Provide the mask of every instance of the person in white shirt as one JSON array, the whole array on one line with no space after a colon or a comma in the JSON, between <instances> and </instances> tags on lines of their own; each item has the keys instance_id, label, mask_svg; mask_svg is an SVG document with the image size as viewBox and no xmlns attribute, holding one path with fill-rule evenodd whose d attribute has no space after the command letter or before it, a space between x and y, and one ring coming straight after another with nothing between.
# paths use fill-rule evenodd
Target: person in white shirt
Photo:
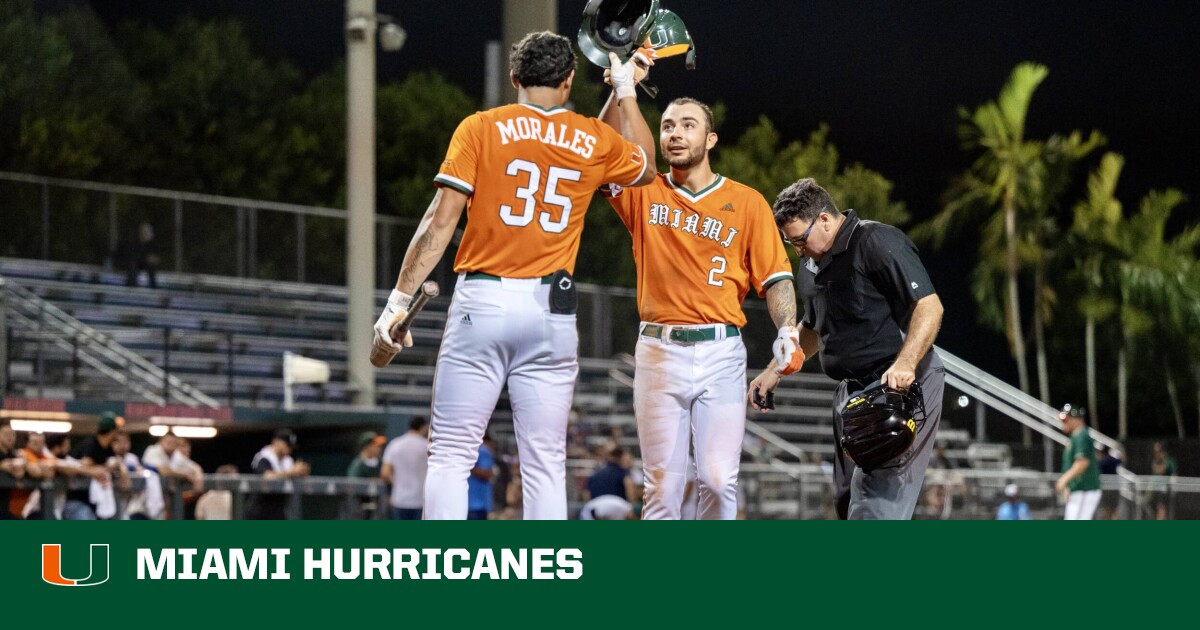
<instances>
[{"instance_id":1,"label":"person in white shirt","mask_svg":"<svg viewBox=\"0 0 1200 630\"><path fill-rule=\"evenodd\" d=\"M393 518L397 520L418 520L422 519L423 497L428 457L428 439L429 429L427 419L418 415L410 419L410 428L408 432L392 440L386 447L382 459L381 477L392 485L391 502Z\"/></svg>"}]
</instances>

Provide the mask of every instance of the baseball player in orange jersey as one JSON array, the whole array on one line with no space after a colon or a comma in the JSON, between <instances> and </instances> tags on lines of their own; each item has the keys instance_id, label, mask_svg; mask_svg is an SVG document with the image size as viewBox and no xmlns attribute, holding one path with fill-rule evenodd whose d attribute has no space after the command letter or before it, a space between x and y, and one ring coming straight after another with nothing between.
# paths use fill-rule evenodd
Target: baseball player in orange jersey
<instances>
[{"instance_id":1,"label":"baseball player in orange jersey","mask_svg":"<svg viewBox=\"0 0 1200 630\"><path fill-rule=\"evenodd\" d=\"M435 181L438 191L409 245L394 291L375 326L375 345L382 350L398 351L403 347L390 339L390 327L402 317L412 295L441 258L465 207L468 219L454 268L459 274L436 367L424 511L425 519L466 519L468 477L502 388L507 383L521 462L525 518L566 519L565 456L566 427L578 370L575 289L572 278L585 214L595 189L610 180L639 186L653 181L653 136L637 108L632 65L614 60L614 83L622 87L619 103L624 123L620 133L600 121L564 110L574 77L575 55L569 39L547 32L529 34L512 48L511 79L519 91L518 102L472 115L459 124Z\"/></svg>"},{"instance_id":2,"label":"baseball player in orange jersey","mask_svg":"<svg viewBox=\"0 0 1200 630\"><path fill-rule=\"evenodd\" d=\"M740 305L751 287L767 298L771 317L784 335L794 329L796 317L793 274L768 203L757 191L712 172L707 154L717 142L710 108L692 98L674 100L662 115L659 142L671 172L658 175L653 184L635 189L609 186L609 200L633 236L633 251L637 268L637 298L641 321L636 352L634 401L645 479L644 519L680 519L691 440L694 452L699 495L698 518L735 520L737 513L737 480L746 415L746 352L739 330L747 321ZM625 113L616 110L611 99L600 117L616 127Z\"/></svg>"}]
</instances>

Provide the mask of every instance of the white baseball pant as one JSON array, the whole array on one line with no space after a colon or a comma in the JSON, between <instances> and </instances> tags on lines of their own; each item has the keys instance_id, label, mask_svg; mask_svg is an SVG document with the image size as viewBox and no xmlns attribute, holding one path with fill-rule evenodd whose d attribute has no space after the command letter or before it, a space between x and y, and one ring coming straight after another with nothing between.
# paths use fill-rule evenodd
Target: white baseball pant
<instances>
[{"instance_id":1,"label":"white baseball pant","mask_svg":"<svg viewBox=\"0 0 1200 630\"><path fill-rule=\"evenodd\" d=\"M565 461L566 430L578 371L576 316L549 313L548 300L550 285L539 279L465 279L460 275L449 313L435 373L428 468L425 486L424 517L429 520L463 520L467 517L468 475L478 456L478 449L502 389L507 382L519 452L519 465L522 478L524 518L534 520L565 520L567 516Z\"/></svg>"},{"instance_id":2,"label":"white baseball pant","mask_svg":"<svg viewBox=\"0 0 1200 630\"><path fill-rule=\"evenodd\" d=\"M668 326L659 339L640 335L636 348L634 401L645 480L645 499L643 518L649 520L680 519L689 459L689 442L694 440L693 446L699 497L697 518L711 520L734 520L737 513L737 482L746 417L746 350L740 336L726 336L725 325L716 325L716 340L692 342L671 342ZM715 328L711 326L680 327L674 328Z\"/></svg>"},{"instance_id":3,"label":"white baseball pant","mask_svg":"<svg viewBox=\"0 0 1200 630\"><path fill-rule=\"evenodd\" d=\"M1091 490L1087 491L1072 491L1069 496L1065 510L1065 520L1092 520L1102 495L1102 490Z\"/></svg>"}]
</instances>

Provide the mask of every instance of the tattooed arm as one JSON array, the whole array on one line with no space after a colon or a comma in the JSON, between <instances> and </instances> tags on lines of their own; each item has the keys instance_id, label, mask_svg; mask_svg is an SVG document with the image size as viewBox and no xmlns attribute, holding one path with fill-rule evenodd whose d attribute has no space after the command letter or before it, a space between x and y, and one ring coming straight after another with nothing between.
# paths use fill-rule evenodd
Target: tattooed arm
<instances>
[{"instance_id":1,"label":"tattooed arm","mask_svg":"<svg viewBox=\"0 0 1200 630\"><path fill-rule=\"evenodd\" d=\"M442 257L453 235L467 202L468 196L455 189L443 186L438 190L416 231L405 255L400 273L395 287L397 291L413 296L420 285L431 273Z\"/></svg>"},{"instance_id":2,"label":"tattooed arm","mask_svg":"<svg viewBox=\"0 0 1200 630\"><path fill-rule=\"evenodd\" d=\"M767 289L766 296L768 311L776 327L781 328L787 326L796 326L797 316L795 287L793 282L789 280L781 280L773 284Z\"/></svg>"}]
</instances>

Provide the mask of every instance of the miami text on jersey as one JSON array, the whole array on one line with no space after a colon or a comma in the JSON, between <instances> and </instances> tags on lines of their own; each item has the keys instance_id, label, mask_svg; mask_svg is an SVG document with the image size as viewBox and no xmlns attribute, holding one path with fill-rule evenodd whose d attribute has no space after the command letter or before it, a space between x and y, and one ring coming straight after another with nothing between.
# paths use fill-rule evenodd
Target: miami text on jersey
<instances>
[{"instance_id":1,"label":"miami text on jersey","mask_svg":"<svg viewBox=\"0 0 1200 630\"><path fill-rule=\"evenodd\" d=\"M684 219L682 209L671 209L667 204L655 203L650 206L649 210L648 225L655 225L680 230L701 238L705 238L717 242L724 248L729 248L739 231L735 228L731 227L726 228L722 221L693 212ZM721 237L723 231L727 233L723 240Z\"/></svg>"}]
</instances>

